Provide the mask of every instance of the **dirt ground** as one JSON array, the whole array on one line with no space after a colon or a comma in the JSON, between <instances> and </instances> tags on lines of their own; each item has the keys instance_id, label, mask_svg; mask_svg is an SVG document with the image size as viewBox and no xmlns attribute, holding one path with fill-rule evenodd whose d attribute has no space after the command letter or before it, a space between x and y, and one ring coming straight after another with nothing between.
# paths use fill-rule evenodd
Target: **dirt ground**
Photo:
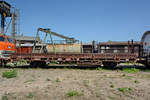
<instances>
[{"instance_id":1,"label":"dirt ground","mask_svg":"<svg viewBox=\"0 0 150 100\"><path fill-rule=\"evenodd\" d=\"M141 72L129 73L119 70L110 70L98 69L100 70L93 69L95 70L87 69L70 69L62 68L64 69L56 68L46 69L38 68L20 69L16 69L18 73L17 77L8 79L3 77L2 76L2 72L6 70L11 70L6 68L1 68L0 71L0 100L150 100L150 72L140 71ZM73 91L77 92L75 94L71 94L72 92Z\"/></svg>"}]
</instances>

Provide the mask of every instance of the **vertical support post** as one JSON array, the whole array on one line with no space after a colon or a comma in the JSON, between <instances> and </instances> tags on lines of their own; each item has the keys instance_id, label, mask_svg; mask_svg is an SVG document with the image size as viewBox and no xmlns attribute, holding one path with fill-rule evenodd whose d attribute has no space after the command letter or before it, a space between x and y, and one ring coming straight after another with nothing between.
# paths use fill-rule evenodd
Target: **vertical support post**
<instances>
[{"instance_id":1,"label":"vertical support post","mask_svg":"<svg viewBox=\"0 0 150 100\"><path fill-rule=\"evenodd\" d=\"M108 53L106 51L106 44L105 47L104 53Z\"/></svg>"},{"instance_id":2,"label":"vertical support post","mask_svg":"<svg viewBox=\"0 0 150 100\"><path fill-rule=\"evenodd\" d=\"M83 47L82 40L80 44L81 44L80 48L81 47L80 49L82 54L85 53L83 51Z\"/></svg>"},{"instance_id":3,"label":"vertical support post","mask_svg":"<svg viewBox=\"0 0 150 100\"><path fill-rule=\"evenodd\" d=\"M95 48L95 40L93 40L92 43L92 52L93 54L95 50L94 46Z\"/></svg>"},{"instance_id":4,"label":"vertical support post","mask_svg":"<svg viewBox=\"0 0 150 100\"><path fill-rule=\"evenodd\" d=\"M19 40L19 52L21 55L22 51L21 44L21 40Z\"/></svg>"},{"instance_id":5,"label":"vertical support post","mask_svg":"<svg viewBox=\"0 0 150 100\"><path fill-rule=\"evenodd\" d=\"M54 43L52 37L51 30L50 32L50 37L53 49L53 52L56 53Z\"/></svg>"},{"instance_id":6,"label":"vertical support post","mask_svg":"<svg viewBox=\"0 0 150 100\"><path fill-rule=\"evenodd\" d=\"M16 17L15 13L16 12L12 13L12 31L11 35L13 39L14 40L15 40L16 32Z\"/></svg>"},{"instance_id":7,"label":"vertical support post","mask_svg":"<svg viewBox=\"0 0 150 100\"><path fill-rule=\"evenodd\" d=\"M1 34L4 34L5 28L5 17L2 13L1 18Z\"/></svg>"},{"instance_id":8,"label":"vertical support post","mask_svg":"<svg viewBox=\"0 0 150 100\"><path fill-rule=\"evenodd\" d=\"M101 50L101 46L102 45L98 44L98 53L102 53ZM103 51L104 51L104 50L103 49Z\"/></svg>"},{"instance_id":9,"label":"vertical support post","mask_svg":"<svg viewBox=\"0 0 150 100\"><path fill-rule=\"evenodd\" d=\"M35 39L33 46L32 54L33 53L35 53L36 43L36 39L38 38L39 34L39 29L38 29Z\"/></svg>"},{"instance_id":10,"label":"vertical support post","mask_svg":"<svg viewBox=\"0 0 150 100\"><path fill-rule=\"evenodd\" d=\"M134 44L132 39L132 53L134 53Z\"/></svg>"},{"instance_id":11,"label":"vertical support post","mask_svg":"<svg viewBox=\"0 0 150 100\"><path fill-rule=\"evenodd\" d=\"M130 53L130 41L128 41L128 53Z\"/></svg>"},{"instance_id":12,"label":"vertical support post","mask_svg":"<svg viewBox=\"0 0 150 100\"><path fill-rule=\"evenodd\" d=\"M45 42L46 44L46 39L48 34L47 31L44 38L44 42L43 40L41 48L40 51L41 54L43 49Z\"/></svg>"}]
</instances>

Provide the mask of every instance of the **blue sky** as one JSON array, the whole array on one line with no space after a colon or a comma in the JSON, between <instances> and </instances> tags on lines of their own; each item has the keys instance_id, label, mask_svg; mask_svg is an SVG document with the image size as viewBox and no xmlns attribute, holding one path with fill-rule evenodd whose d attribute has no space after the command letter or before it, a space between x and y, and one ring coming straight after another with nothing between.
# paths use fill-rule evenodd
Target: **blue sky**
<instances>
[{"instance_id":1,"label":"blue sky","mask_svg":"<svg viewBox=\"0 0 150 100\"><path fill-rule=\"evenodd\" d=\"M139 42L142 36L145 31L150 30L150 10L149 3L150 5L150 0L5 0L10 3L14 6L20 9L20 32L25 34L24 35L36 36L35 35L38 27L46 28L50 28L55 32L63 34L67 36L74 37L79 40L85 42L89 42L93 40L99 41L106 41L110 40L115 41L125 41L130 40L132 39Z\"/></svg>"}]
</instances>

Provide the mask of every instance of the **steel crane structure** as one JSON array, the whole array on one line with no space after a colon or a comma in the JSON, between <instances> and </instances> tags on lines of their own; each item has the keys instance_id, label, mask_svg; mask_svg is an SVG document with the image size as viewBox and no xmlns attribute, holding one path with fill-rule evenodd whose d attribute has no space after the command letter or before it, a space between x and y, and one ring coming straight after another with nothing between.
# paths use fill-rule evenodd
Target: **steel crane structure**
<instances>
[{"instance_id":1,"label":"steel crane structure","mask_svg":"<svg viewBox=\"0 0 150 100\"><path fill-rule=\"evenodd\" d=\"M37 32L36 37L35 39L39 37L39 33L40 31L46 33L43 41L42 44L40 51L40 54L42 52L44 45L46 42L46 41L48 34L50 35L50 39L53 46L53 50L55 53L55 48L54 43L52 37L52 35L65 39L67 42L68 43L75 43L79 41L73 38L68 37L57 33L56 32L52 32L51 29L47 28L47 29L42 28L38 28ZM33 51L32 51L34 54L36 44L36 40L34 43Z\"/></svg>"},{"instance_id":2,"label":"steel crane structure","mask_svg":"<svg viewBox=\"0 0 150 100\"><path fill-rule=\"evenodd\" d=\"M1 35L4 35L6 32L8 28L8 26L5 31L5 25L6 27L5 22L7 17L10 17L11 19L10 23L11 21L12 23L12 29L11 36L14 40L15 39L16 31L16 26L17 12L15 8L13 12L13 10L11 5L5 1L3 0L1 0L0 3L0 7L1 21Z\"/></svg>"}]
</instances>

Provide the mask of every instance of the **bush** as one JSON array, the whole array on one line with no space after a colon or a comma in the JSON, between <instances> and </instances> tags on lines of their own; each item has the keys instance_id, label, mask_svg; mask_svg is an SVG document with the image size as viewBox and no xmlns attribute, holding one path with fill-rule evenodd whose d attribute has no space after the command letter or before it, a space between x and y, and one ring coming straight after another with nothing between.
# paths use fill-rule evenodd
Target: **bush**
<instances>
[{"instance_id":1,"label":"bush","mask_svg":"<svg viewBox=\"0 0 150 100\"><path fill-rule=\"evenodd\" d=\"M102 71L104 69L100 67L96 68L96 70L98 70Z\"/></svg>"},{"instance_id":2,"label":"bush","mask_svg":"<svg viewBox=\"0 0 150 100\"><path fill-rule=\"evenodd\" d=\"M57 77L56 82L61 82L59 78L58 79Z\"/></svg>"},{"instance_id":3,"label":"bush","mask_svg":"<svg viewBox=\"0 0 150 100\"><path fill-rule=\"evenodd\" d=\"M28 98L33 98L33 94L31 93L30 93L25 97Z\"/></svg>"},{"instance_id":4,"label":"bush","mask_svg":"<svg viewBox=\"0 0 150 100\"><path fill-rule=\"evenodd\" d=\"M111 88L115 88L114 87L113 83L112 85L110 85Z\"/></svg>"},{"instance_id":5,"label":"bush","mask_svg":"<svg viewBox=\"0 0 150 100\"><path fill-rule=\"evenodd\" d=\"M135 68L124 68L123 70L124 72L133 73L140 72L140 70Z\"/></svg>"},{"instance_id":6,"label":"bush","mask_svg":"<svg viewBox=\"0 0 150 100\"><path fill-rule=\"evenodd\" d=\"M4 100L8 100L8 97L6 96L2 96L2 98L0 99Z\"/></svg>"},{"instance_id":7,"label":"bush","mask_svg":"<svg viewBox=\"0 0 150 100\"><path fill-rule=\"evenodd\" d=\"M126 88L119 88L117 89L121 92L128 92L134 90L132 88L128 88L124 87Z\"/></svg>"},{"instance_id":8,"label":"bush","mask_svg":"<svg viewBox=\"0 0 150 100\"><path fill-rule=\"evenodd\" d=\"M17 71L15 70L8 70L10 71L6 71L2 73L2 77L8 78L12 78L17 76Z\"/></svg>"},{"instance_id":9,"label":"bush","mask_svg":"<svg viewBox=\"0 0 150 100\"><path fill-rule=\"evenodd\" d=\"M51 81L51 79L47 78L46 81Z\"/></svg>"},{"instance_id":10,"label":"bush","mask_svg":"<svg viewBox=\"0 0 150 100\"><path fill-rule=\"evenodd\" d=\"M80 94L75 90L73 90L67 93L67 95L68 97L77 96Z\"/></svg>"},{"instance_id":11,"label":"bush","mask_svg":"<svg viewBox=\"0 0 150 100\"><path fill-rule=\"evenodd\" d=\"M139 81L137 80L135 80L134 83L139 83Z\"/></svg>"}]
</instances>

